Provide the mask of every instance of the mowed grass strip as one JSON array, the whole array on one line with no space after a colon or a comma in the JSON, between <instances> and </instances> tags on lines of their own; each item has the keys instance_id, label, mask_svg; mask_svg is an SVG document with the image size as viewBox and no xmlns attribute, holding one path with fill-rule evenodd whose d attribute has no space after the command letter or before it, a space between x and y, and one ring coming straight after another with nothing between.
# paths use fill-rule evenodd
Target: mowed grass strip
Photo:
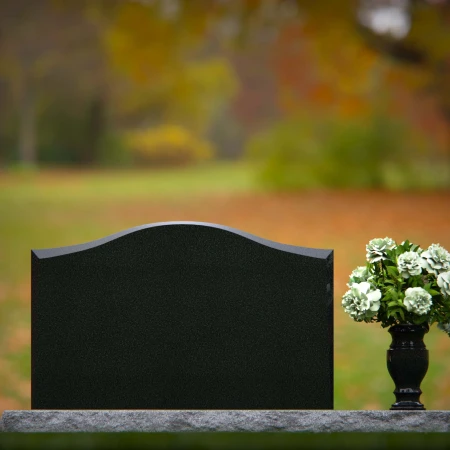
<instances>
[{"instance_id":1,"label":"mowed grass strip","mask_svg":"<svg viewBox=\"0 0 450 450\"><path fill-rule=\"evenodd\" d=\"M255 179L255 167L245 163L220 162L200 164L196 166L154 170L132 169L100 170L50 169L33 172L6 172L0 175L0 202L4 200L17 201L30 201L57 202L98 200L105 201L125 200L130 198L139 199L183 198L206 193L221 193L246 192L258 189Z\"/></svg>"},{"instance_id":2,"label":"mowed grass strip","mask_svg":"<svg viewBox=\"0 0 450 450\"><path fill-rule=\"evenodd\" d=\"M279 450L350 449L358 450L362 448L369 450L382 449L402 449L407 448L412 450L431 449L448 449L448 438L446 433L301 433L267 432L263 433L233 432L167 433L131 433L127 432L119 433L102 433L6 433L0 434L0 447L5 450L28 449L50 449L54 448L75 449L154 449L192 450L207 449L234 450L249 449Z\"/></svg>"},{"instance_id":3,"label":"mowed grass strip","mask_svg":"<svg viewBox=\"0 0 450 450\"><path fill-rule=\"evenodd\" d=\"M71 245L97 239L141 224L177 220L189 220L223 224L276 241L309 247L335 249L335 409L387 409L394 400L393 385L386 368L386 351L390 342L390 334L378 324L356 324L341 310L340 299L346 288L348 276L352 269L365 263L365 245L371 238L389 236L400 242L408 238L424 247L437 242L450 250L450 192L415 193L364 191L307 191L295 193L266 193L254 182L254 170L248 165L227 163L184 169L153 171L62 171L54 170L28 174L0 174L0 411L13 407L29 408L30 348L26 332L30 325L30 250ZM424 392L422 399L428 409L448 409L450 405L450 339L434 326L424 339L430 351L430 369L421 387Z\"/></svg>"}]
</instances>

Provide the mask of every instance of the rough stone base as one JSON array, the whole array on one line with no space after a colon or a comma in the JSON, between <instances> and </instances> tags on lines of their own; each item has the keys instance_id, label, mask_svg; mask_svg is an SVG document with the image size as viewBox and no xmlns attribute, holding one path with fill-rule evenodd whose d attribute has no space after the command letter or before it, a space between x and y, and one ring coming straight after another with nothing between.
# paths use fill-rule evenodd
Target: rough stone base
<instances>
[{"instance_id":1,"label":"rough stone base","mask_svg":"<svg viewBox=\"0 0 450 450\"><path fill-rule=\"evenodd\" d=\"M6 432L312 432L316 433L339 432L450 432L450 411L365 411L311 410L11 410L3 412L1 429Z\"/></svg>"}]
</instances>

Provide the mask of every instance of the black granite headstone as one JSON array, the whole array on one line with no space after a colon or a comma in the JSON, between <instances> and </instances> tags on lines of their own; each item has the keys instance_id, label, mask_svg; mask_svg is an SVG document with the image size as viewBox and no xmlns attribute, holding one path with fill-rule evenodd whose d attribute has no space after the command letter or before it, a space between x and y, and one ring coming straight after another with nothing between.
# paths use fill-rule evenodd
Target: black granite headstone
<instances>
[{"instance_id":1,"label":"black granite headstone","mask_svg":"<svg viewBox=\"0 0 450 450\"><path fill-rule=\"evenodd\" d=\"M305 248L272 242L231 228L212 224L191 222L167 222L136 227L93 242L67 247L32 251L32 409L333 409L333 251Z\"/></svg>"}]
</instances>

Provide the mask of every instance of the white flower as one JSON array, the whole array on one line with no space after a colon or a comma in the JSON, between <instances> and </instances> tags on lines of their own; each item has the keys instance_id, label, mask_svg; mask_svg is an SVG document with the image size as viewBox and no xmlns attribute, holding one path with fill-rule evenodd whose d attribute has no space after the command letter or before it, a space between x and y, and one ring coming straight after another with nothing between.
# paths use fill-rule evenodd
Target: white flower
<instances>
[{"instance_id":1,"label":"white flower","mask_svg":"<svg viewBox=\"0 0 450 450\"><path fill-rule=\"evenodd\" d=\"M358 283L363 281L367 281L369 274L366 266L358 266L357 268L353 270L350 276L350 280L348 284L346 285L349 287L355 283Z\"/></svg>"},{"instance_id":2,"label":"white flower","mask_svg":"<svg viewBox=\"0 0 450 450\"><path fill-rule=\"evenodd\" d=\"M450 271L440 273L437 278L437 283L440 288L441 292L444 296L446 296L450 297Z\"/></svg>"},{"instance_id":3,"label":"white flower","mask_svg":"<svg viewBox=\"0 0 450 450\"><path fill-rule=\"evenodd\" d=\"M413 288L408 288L405 292L405 297L403 302L409 312L412 312L418 315L422 315L427 313L430 309L432 304L432 297L427 291L420 287L415 287Z\"/></svg>"},{"instance_id":4,"label":"white flower","mask_svg":"<svg viewBox=\"0 0 450 450\"><path fill-rule=\"evenodd\" d=\"M379 310L381 294L380 290L371 290L371 285L367 282L362 282L360 283L353 283L350 290L345 293L342 300L342 304L346 313L347 313L356 321L361 321L365 318L373 317L374 313Z\"/></svg>"},{"instance_id":5,"label":"white flower","mask_svg":"<svg viewBox=\"0 0 450 450\"><path fill-rule=\"evenodd\" d=\"M422 271L421 260L419 253L409 251L411 252L406 252L402 254L398 257L398 262L397 264L398 270L402 277L407 279L411 276L415 276L420 275Z\"/></svg>"},{"instance_id":6,"label":"white flower","mask_svg":"<svg viewBox=\"0 0 450 450\"><path fill-rule=\"evenodd\" d=\"M448 334L450 337L450 323L438 323L438 328L442 330Z\"/></svg>"},{"instance_id":7,"label":"white flower","mask_svg":"<svg viewBox=\"0 0 450 450\"><path fill-rule=\"evenodd\" d=\"M351 278L352 276L360 278L365 278L368 274L367 267L363 266L358 266L357 268L352 271Z\"/></svg>"},{"instance_id":8,"label":"white flower","mask_svg":"<svg viewBox=\"0 0 450 450\"><path fill-rule=\"evenodd\" d=\"M432 244L428 249L421 254L421 263L422 267L426 269L430 273L432 273L437 276L439 273L444 272L450 270L450 254L448 251L438 244Z\"/></svg>"},{"instance_id":9,"label":"white flower","mask_svg":"<svg viewBox=\"0 0 450 450\"><path fill-rule=\"evenodd\" d=\"M369 262L372 263L382 260L387 259L386 250L390 250L394 248L396 244L391 238L387 237L383 239L381 238L376 238L371 240L366 246L366 250L367 252L366 257Z\"/></svg>"}]
</instances>

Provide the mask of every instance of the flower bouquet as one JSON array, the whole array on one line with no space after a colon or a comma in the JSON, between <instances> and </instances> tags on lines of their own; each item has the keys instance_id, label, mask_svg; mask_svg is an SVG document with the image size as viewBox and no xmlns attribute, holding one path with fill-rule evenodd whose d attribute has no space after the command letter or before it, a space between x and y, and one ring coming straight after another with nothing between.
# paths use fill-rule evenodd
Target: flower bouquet
<instances>
[{"instance_id":1,"label":"flower bouquet","mask_svg":"<svg viewBox=\"0 0 450 450\"><path fill-rule=\"evenodd\" d=\"M391 410L425 410L424 406L419 400L421 393L420 385L428 369L428 352L422 339L431 324L438 322L438 327L450 335L450 253L438 244L431 244L426 251L407 240L398 245L391 238L372 239L366 247L367 262L365 266L358 267L350 274L349 289L343 296L342 303L345 311L357 322L381 322L382 327L390 326L389 331L392 337L392 342L387 354L387 367L396 387L394 391L396 402L392 405Z\"/></svg>"},{"instance_id":2,"label":"flower bouquet","mask_svg":"<svg viewBox=\"0 0 450 450\"><path fill-rule=\"evenodd\" d=\"M438 327L450 335L450 253L438 244L432 244L425 252L417 245L411 243L407 240L398 245L391 239L387 237L370 240L366 247L367 262L365 266L358 267L351 273L348 285L349 289L342 298L342 304L345 310L356 322L381 322L382 328L403 323L429 326L437 321Z\"/></svg>"}]
</instances>

